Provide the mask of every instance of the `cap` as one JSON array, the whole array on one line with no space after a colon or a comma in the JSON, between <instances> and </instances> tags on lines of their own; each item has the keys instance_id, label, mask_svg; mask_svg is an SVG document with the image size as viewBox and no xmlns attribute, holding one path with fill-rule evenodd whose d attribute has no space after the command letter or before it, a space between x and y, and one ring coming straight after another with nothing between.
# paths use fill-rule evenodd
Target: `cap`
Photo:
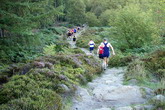
<instances>
[{"instance_id":1,"label":"cap","mask_svg":"<svg viewBox=\"0 0 165 110\"><path fill-rule=\"evenodd\" d=\"M104 41L107 41L107 38L104 38Z\"/></svg>"}]
</instances>

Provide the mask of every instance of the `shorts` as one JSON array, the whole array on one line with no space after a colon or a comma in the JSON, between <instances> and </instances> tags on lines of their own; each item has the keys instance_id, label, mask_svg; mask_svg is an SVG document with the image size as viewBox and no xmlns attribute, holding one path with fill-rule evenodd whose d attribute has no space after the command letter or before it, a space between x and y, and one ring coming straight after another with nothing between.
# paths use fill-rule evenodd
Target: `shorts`
<instances>
[{"instance_id":1,"label":"shorts","mask_svg":"<svg viewBox=\"0 0 165 110\"><path fill-rule=\"evenodd\" d=\"M108 54L104 54L102 55L104 59L104 57L110 58L108 57L110 57L110 53Z\"/></svg>"},{"instance_id":2,"label":"shorts","mask_svg":"<svg viewBox=\"0 0 165 110\"><path fill-rule=\"evenodd\" d=\"M73 38L73 41L76 41L76 38Z\"/></svg>"},{"instance_id":3,"label":"shorts","mask_svg":"<svg viewBox=\"0 0 165 110\"><path fill-rule=\"evenodd\" d=\"M90 47L89 50L92 51L94 50L94 47Z\"/></svg>"},{"instance_id":4,"label":"shorts","mask_svg":"<svg viewBox=\"0 0 165 110\"><path fill-rule=\"evenodd\" d=\"M99 58L102 59L103 59L103 54L99 54Z\"/></svg>"}]
</instances>

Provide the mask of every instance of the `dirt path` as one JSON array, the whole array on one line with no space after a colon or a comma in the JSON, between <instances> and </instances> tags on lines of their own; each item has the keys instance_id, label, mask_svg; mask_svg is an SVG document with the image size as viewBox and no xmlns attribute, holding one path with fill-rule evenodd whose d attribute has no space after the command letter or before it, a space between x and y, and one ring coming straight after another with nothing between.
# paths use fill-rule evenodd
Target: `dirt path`
<instances>
[{"instance_id":1,"label":"dirt path","mask_svg":"<svg viewBox=\"0 0 165 110\"><path fill-rule=\"evenodd\" d=\"M87 88L78 87L78 89L74 98L73 102L73 106L71 110L111 110L112 108L116 110L134 110L130 107L127 107L128 106L129 106L137 104L142 104L146 102L146 101L142 96L140 92L140 90L138 86L127 86L122 84L123 82L123 77L125 70L122 68L113 68L111 69L107 69L104 74L96 79L89 83L88 82ZM123 109L126 108L128 109Z\"/></svg>"},{"instance_id":2,"label":"dirt path","mask_svg":"<svg viewBox=\"0 0 165 110\"><path fill-rule=\"evenodd\" d=\"M74 36L75 35L77 39L87 28L87 26L86 26L79 31L72 36ZM75 44L77 43L72 41L74 40L67 38L69 39L67 39L71 47L72 48L76 48L76 45Z\"/></svg>"},{"instance_id":3,"label":"dirt path","mask_svg":"<svg viewBox=\"0 0 165 110\"><path fill-rule=\"evenodd\" d=\"M97 78L91 82L88 83L86 88L80 87L78 87L74 98L73 99L73 105L71 109L72 110L141 110L140 108L138 109L134 109L130 106L135 105L144 104L147 100L143 98L141 93L140 91L140 87L131 85L123 85L123 78L125 70L124 68L108 68L102 75L102 76ZM70 44L72 48L76 48L75 43L74 43L71 41L69 41ZM90 54L89 51L83 48L80 49L85 52L87 55ZM76 34L76 37L78 37L86 28L80 32Z\"/></svg>"}]
</instances>

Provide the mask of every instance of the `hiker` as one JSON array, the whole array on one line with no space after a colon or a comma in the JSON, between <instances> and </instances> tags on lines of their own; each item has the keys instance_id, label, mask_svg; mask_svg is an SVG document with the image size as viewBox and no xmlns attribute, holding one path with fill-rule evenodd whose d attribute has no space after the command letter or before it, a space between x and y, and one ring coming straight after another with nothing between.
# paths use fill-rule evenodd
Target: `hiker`
<instances>
[{"instance_id":1,"label":"hiker","mask_svg":"<svg viewBox=\"0 0 165 110\"><path fill-rule=\"evenodd\" d=\"M68 29L67 35L70 40L72 35L71 30L70 29L69 31Z\"/></svg>"},{"instance_id":2,"label":"hiker","mask_svg":"<svg viewBox=\"0 0 165 110\"><path fill-rule=\"evenodd\" d=\"M71 30L72 36L74 33L74 29Z\"/></svg>"},{"instance_id":3,"label":"hiker","mask_svg":"<svg viewBox=\"0 0 165 110\"><path fill-rule=\"evenodd\" d=\"M76 36L73 37L73 42L76 42Z\"/></svg>"},{"instance_id":4,"label":"hiker","mask_svg":"<svg viewBox=\"0 0 165 110\"><path fill-rule=\"evenodd\" d=\"M80 30L80 27L77 27L77 30Z\"/></svg>"},{"instance_id":5,"label":"hiker","mask_svg":"<svg viewBox=\"0 0 165 110\"><path fill-rule=\"evenodd\" d=\"M91 54L94 49L94 46L95 44L93 40L91 38L88 44L89 45L89 49Z\"/></svg>"},{"instance_id":6,"label":"hiker","mask_svg":"<svg viewBox=\"0 0 165 110\"><path fill-rule=\"evenodd\" d=\"M74 32L75 34L77 31L75 27Z\"/></svg>"},{"instance_id":7,"label":"hiker","mask_svg":"<svg viewBox=\"0 0 165 110\"><path fill-rule=\"evenodd\" d=\"M111 44L109 43L108 43L107 39L103 39L105 40L101 43L101 46L103 46L103 55L102 53L103 61L103 67L105 70L107 66L108 68L108 63L110 55L110 47L112 51L112 54L115 55L115 54L114 50Z\"/></svg>"},{"instance_id":8,"label":"hiker","mask_svg":"<svg viewBox=\"0 0 165 110\"><path fill-rule=\"evenodd\" d=\"M97 56L101 59L103 59L103 45L99 45L98 47Z\"/></svg>"}]
</instances>

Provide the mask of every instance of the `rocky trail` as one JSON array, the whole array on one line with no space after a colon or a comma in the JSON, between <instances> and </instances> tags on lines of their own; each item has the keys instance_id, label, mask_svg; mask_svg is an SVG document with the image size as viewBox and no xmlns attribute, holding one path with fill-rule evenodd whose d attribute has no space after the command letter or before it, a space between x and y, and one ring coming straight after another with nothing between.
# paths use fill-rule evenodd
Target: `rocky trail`
<instances>
[{"instance_id":1,"label":"rocky trail","mask_svg":"<svg viewBox=\"0 0 165 110\"><path fill-rule=\"evenodd\" d=\"M140 87L131 85L123 85L123 77L125 70L124 68L108 68L102 75L102 76L97 78L91 82L88 83L86 88L80 87L78 87L78 89L76 92L76 94L73 101L73 105L72 110L141 110L145 109L149 110L148 106L140 106L140 104L144 104L147 100L143 98L141 93L140 91ZM138 105L134 107L134 109L131 106L134 105Z\"/></svg>"},{"instance_id":2,"label":"rocky trail","mask_svg":"<svg viewBox=\"0 0 165 110\"><path fill-rule=\"evenodd\" d=\"M73 105L71 109L72 110L150 110L151 106L142 105L145 104L147 101L147 99L143 98L140 88L141 87L139 87L135 85L123 85L123 77L126 69L124 68L108 68L105 72L101 74L103 75L88 83L86 87L77 87L77 90L75 95L73 99ZM72 48L76 48L75 43L74 43L71 41L68 42L70 43ZM88 50L82 48L81 50L85 52L87 55L90 54ZM84 28L82 31L76 34L76 36L82 35L81 34L81 32L86 30ZM148 93L147 95L150 95L150 89L146 88L145 88Z\"/></svg>"}]
</instances>

